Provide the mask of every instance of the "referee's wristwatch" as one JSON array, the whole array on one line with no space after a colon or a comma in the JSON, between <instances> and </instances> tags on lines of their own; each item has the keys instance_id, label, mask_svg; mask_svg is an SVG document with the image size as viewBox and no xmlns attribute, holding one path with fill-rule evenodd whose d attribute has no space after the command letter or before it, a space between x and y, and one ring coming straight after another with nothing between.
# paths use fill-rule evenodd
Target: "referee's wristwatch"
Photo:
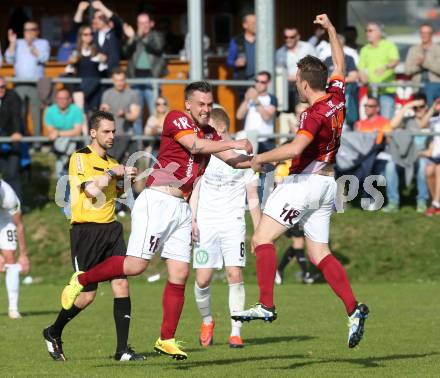
<instances>
[{"instance_id":1,"label":"referee's wristwatch","mask_svg":"<svg viewBox=\"0 0 440 378\"><path fill-rule=\"evenodd\" d=\"M114 177L115 179L117 175L116 172L111 169L109 169L104 172L109 175L113 180Z\"/></svg>"}]
</instances>

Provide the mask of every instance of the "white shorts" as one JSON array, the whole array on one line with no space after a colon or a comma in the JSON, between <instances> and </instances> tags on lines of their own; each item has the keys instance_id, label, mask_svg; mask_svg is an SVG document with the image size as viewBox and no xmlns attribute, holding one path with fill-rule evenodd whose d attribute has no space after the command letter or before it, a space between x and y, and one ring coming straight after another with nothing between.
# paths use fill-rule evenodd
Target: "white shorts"
<instances>
[{"instance_id":1,"label":"white shorts","mask_svg":"<svg viewBox=\"0 0 440 378\"><path fill-rule=\"evenodd\" d=\"M283 183L278 186L269 197L263 212L281 224L289 228L293 226L298 222L304 230L305 236L311 240L323 243L328 243L329 238L330 218L334 210L334 204L336 193L337 184L333 177L314 174L300 174L288 176L284 179Z\"/></svg>"},{"instance_id":2,"label":"white shorts","mask_svg":"<svg viewBox=\"0 0 440 378\"><path fill-rule=\"evenodd\" d=\"M244 267L246 263L246 255L245 246L246 228L244 222L236 223L228 223L226 222L221 225L204 224L202 220L198 220L199 234L199 242L194 245L194 253L193 266L195 269L200 268L206 268L221 269L223 266L223 261L225 266L233 266Z\"/></svg>"},{"instance_id":3,"label":"white shorts","mask_svg":"<svg viewBox=\"0 0 440 378\"><path fill-rule=\"evenodd\" d=\"M14 223L9 222L9 223L4 224L0 225L0 250L16 250L17 246L17 238L16 227Z\"/></svg>"},{"instance_id":4,"label":"white shorts","mask_svg":"<svg viewBox=\"0 0 440 378\"><path fill-rule=\"evenodd\" d=\"M143 190L136 200L132 212L131 232L126 255L142 258L146 260L151 260L156 251L161 251L161 257L185 262L189 263L191 258L191 211L188 203L183 199L172 196L149 188Z\"/></svg>"}]
</instances>

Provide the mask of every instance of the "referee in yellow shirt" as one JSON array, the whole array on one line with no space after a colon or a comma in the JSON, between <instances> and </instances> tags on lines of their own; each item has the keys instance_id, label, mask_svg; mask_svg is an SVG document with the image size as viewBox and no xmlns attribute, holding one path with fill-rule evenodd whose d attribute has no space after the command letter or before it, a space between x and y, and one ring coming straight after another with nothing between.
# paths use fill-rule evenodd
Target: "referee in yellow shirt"
<instances>
[{"instance_id":1,"label":"referee in yellow shirt","mask_svg":"<svg viewBox=\"0 0 440 378\"><path fill-rule=\"evenodd\" d=\"M72 263L75 270L86 271L103 261L110 256L125 256L126 250L122 225L116 221L115 212L115 202L117 195L116 180L125 176L131 179L135 177L137 172L136 168L121 165L106 153L113 146L115 135L115 123L113 115L107 112L99 111L92 115L90 122L90 134L92 141L90 145L76 152L71 156L69 166L69 179L71 198L71 226L70 234ZM123 276L112 280L111 285L114 297L114 316L117 338L117 346L114 358L121 361L134 360L144 360L144 356L135 353L127 344L131 313L131 304L127 277ZM50 326L44 329L43 334L50 356L57 361L66 361L62 347L61 336L63 330L67 323L94 301L98 284L92 284L85 288L70 310L61 309L55 322Z\"/></svg>"}]
</instances>

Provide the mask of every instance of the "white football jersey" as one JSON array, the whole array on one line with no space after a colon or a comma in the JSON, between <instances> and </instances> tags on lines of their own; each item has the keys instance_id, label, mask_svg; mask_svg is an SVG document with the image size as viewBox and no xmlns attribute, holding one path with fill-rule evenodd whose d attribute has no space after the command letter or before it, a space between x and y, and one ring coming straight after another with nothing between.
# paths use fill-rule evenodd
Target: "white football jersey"
<instances>
[{"instance_id":1,"label":"white football jersey","mask_svg":"<svg viewBox=\"0 0 440 378\"><path fill-rule=\"evenodd\" d=\"M206 223L212 223L228 221L244 221L245 208L246 204L246 186L255 180L255 186L259 180L252 169L236 169L212 155L210 161L201 180L198 203L197 214L197 218L199 225L203 222Z\"/></svg>"},{"instance_id":2,"label":"white football jersey","mask_svg":"<svg viewBox=\"0 0 440 378\"><path fill-rule=\"evenodd\" d=\"M12 188L8 183L3 180L0 180L0 224L6 224L12 222L12 216L20 210L20 202L16 194Z\"/></svg>"}]
</instances>

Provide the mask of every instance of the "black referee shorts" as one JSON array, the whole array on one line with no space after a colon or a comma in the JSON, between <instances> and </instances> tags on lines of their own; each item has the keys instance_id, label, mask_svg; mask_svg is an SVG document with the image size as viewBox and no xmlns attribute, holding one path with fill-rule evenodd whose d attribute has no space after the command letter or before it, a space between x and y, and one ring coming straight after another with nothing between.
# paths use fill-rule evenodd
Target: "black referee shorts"
<instances>
[{"instance_id":1,"label":"black referee shorts","mask_svg":"<svg viewBox=\"0 0 440 378\"><path fill-rule=\"evenodd\" d=\"M296 223L293 227L289 228L285 233L286 237L304 237L304 232L302 228L301 229L298 223Z\"/></svg>"},{"instance_id":2,"label":"black referee shorts","mask_svg":"<svg viewBox=\"0 0 440 378\"><path fill-rule=\"evenodd\" d=\"M126 246L123 234L123 226L117 221L110 223L81 223L73 224L70 231L71 251L72 264L75 271L87 271L111 256L126 256ZM82 291L96 291L98 283L86 286Z\"/></svg>"}]
</instances>

